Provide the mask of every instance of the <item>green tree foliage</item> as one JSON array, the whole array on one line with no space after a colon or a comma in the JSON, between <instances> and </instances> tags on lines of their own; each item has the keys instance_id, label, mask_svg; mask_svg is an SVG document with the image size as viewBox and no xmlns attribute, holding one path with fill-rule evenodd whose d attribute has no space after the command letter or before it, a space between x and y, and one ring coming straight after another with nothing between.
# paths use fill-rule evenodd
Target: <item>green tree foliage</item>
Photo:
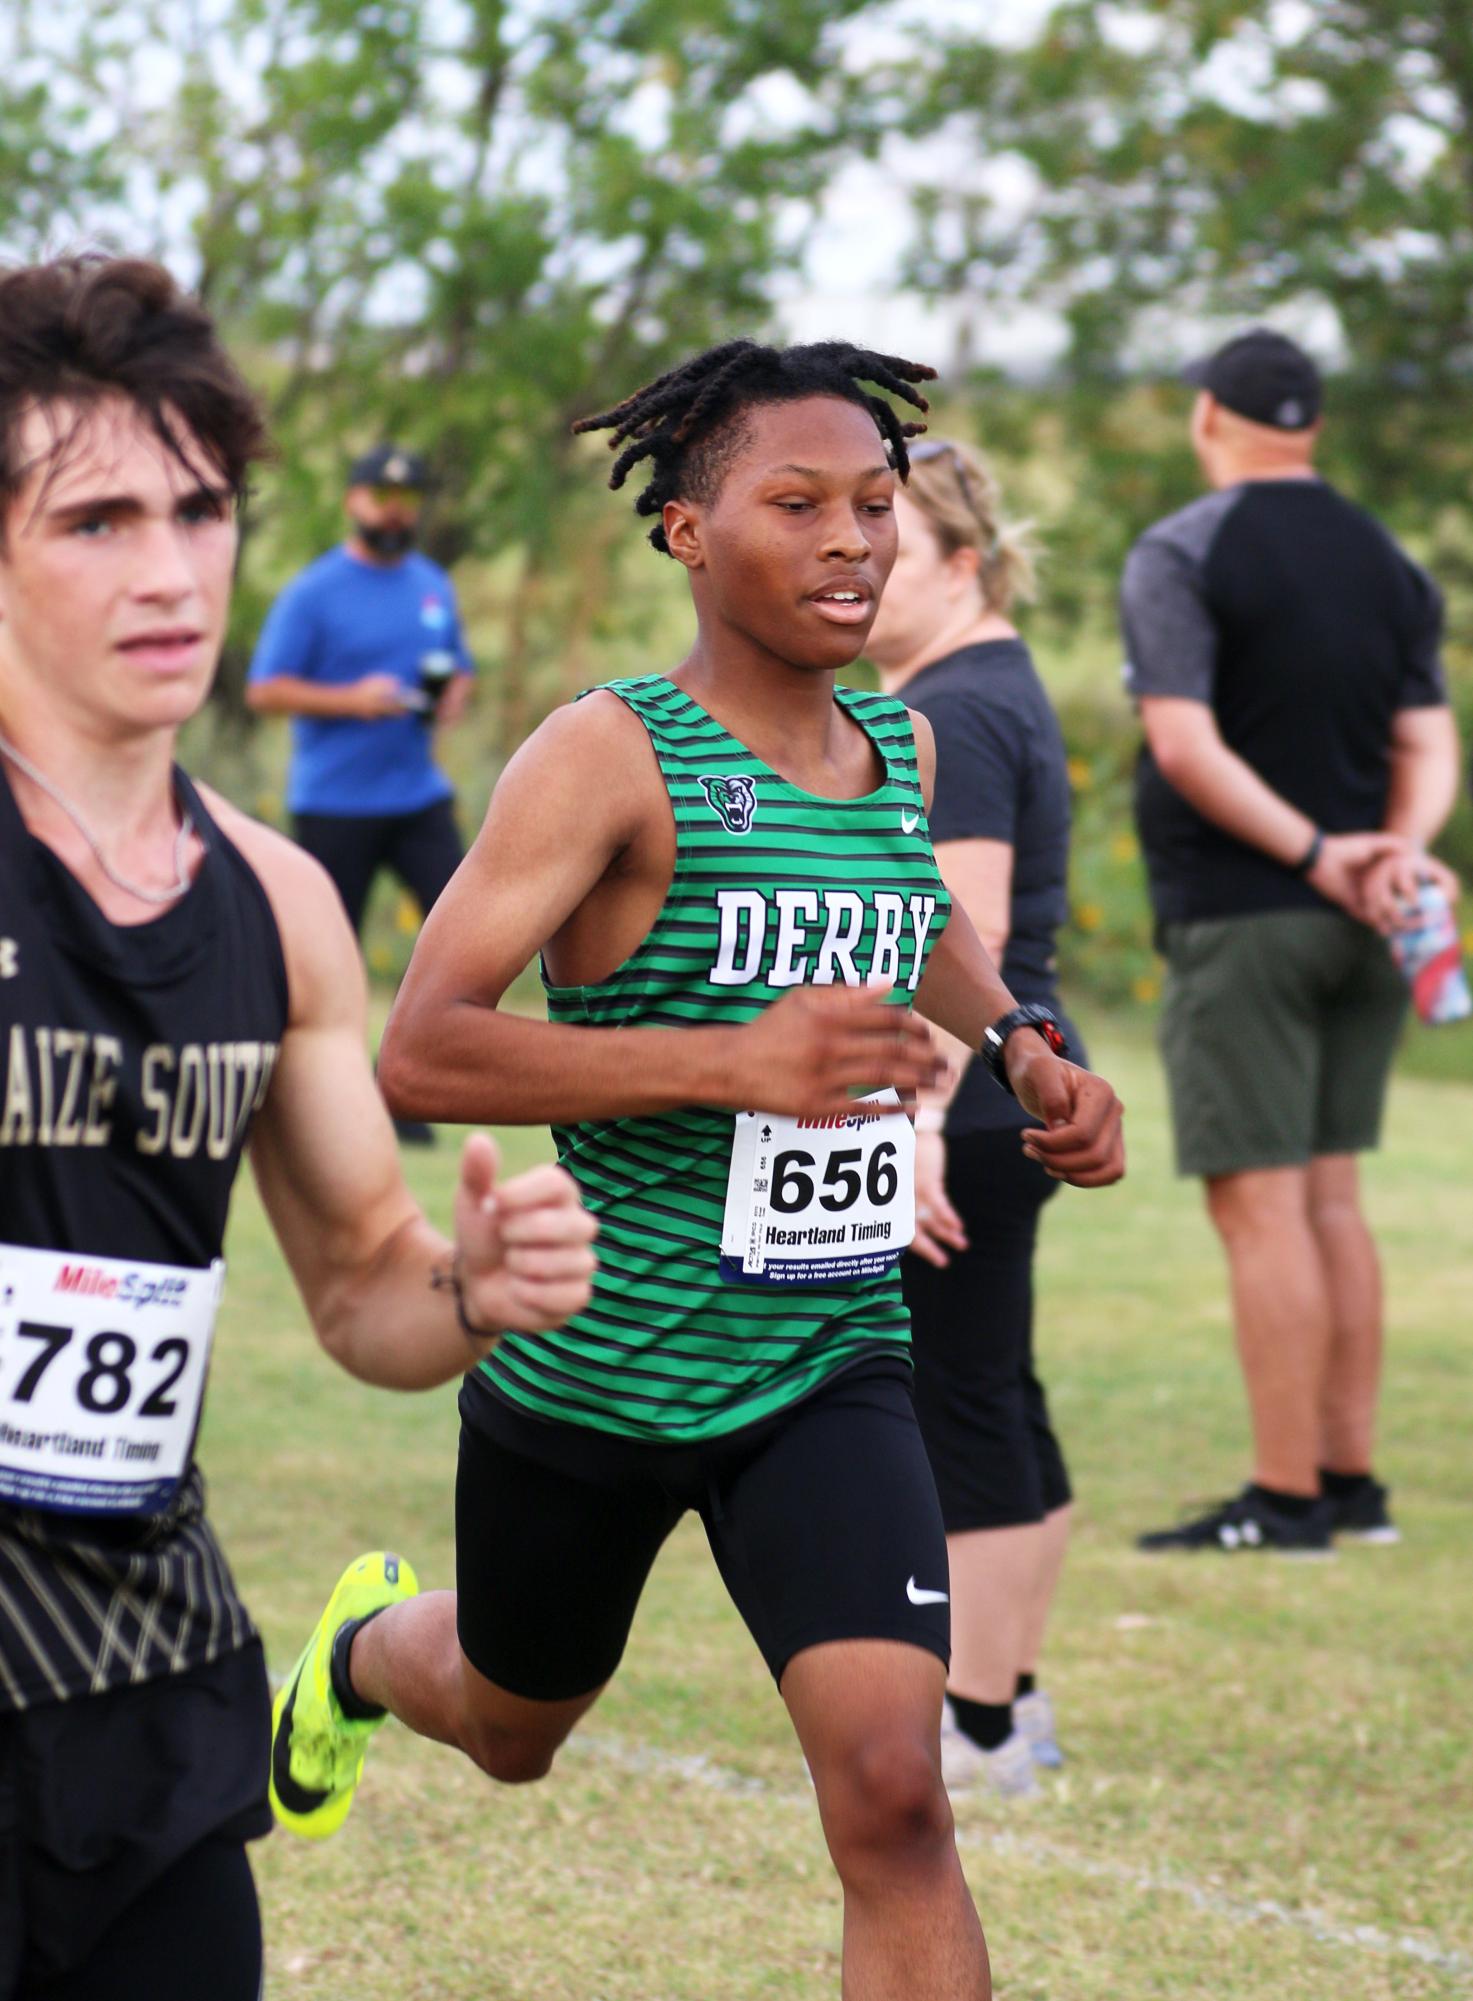
<instances>
[{"instance_id":1,"label":"green tree foliage","mask_svg":"<svg viewBox=\"0 0 1473 2001\"><path fill-rule=\"evenodd\" d=\"M965 38L946 46L914 121L923 125L957 112L983 116L988 153L1017 152L1035 172L1038 190L1023 232L982 203L945 204L959 241L942 262L949 275L977 281L1024 260L1069 315L1077 365L1115 373L1139 308L1162 303L1238 308L1314 296L1335 308L1352 359L1401 383L1464 384L1473 368L1473 12L1407 0L1156 0L1129 9L1062 0L1026 49L1008 52Z\"/></svg>"},{"instance_id":2,"label":"green tree foliage","mask_svg":"<svg viewBox=\"0 0 1473 2001\"><path fill-rule=\"evenodd\" d=\"M431 546L445 560L471 552L491 560L501 637L502 741L514 741L565 676L538 677L537 664L580 649L616 613L614 503L599 494L599 450L568 437L572 417L622 395L693 347L767 322L769 276L798 254L817 196L861 109L860 91L840 55L840 36L863 0L262 0L52 0L45 31L21 19L27 65L13 101L0 95L0 246L23 254L54 245L82 223L120 247L164 254L199 288L270 398L281 457L263 484L239 599L233 668L282 576L338 534L341 469L349 452L382 435L399 435L430 453L440 481ZM44 104L69 105L60 126Z\"/></svg>"},{"instance_id":3,"label":"green tree foliage","mask_svg":"<svg viewBox=\"0 0 1473 2001\"><path fill-rule=\"evenodd\" d=\"M1130 7L1061 0L1022 49L1001 49L966 31L934 46L912 73L910 127L970 131L985 157L1022 163L1032 190L1021 210L964 186L933 186L922 193L917 278L938 293L964 288L983 302L1020 293L1056 305L1068 325L1070 381L1116 402L1121 380L1167 352L1163 332L1206 315L1247 317L1289 304L1332 314L1343 348L1335 389L1330 469L1353 469L1357 490L1417 527L1442 529L1443 556L1473 577L1465 523L1434 521L1439 509L1465 512L1473 453L1473 9L1414 0L1144 0ZM1086 397L1076 413L1103 460L1116 442L1100 396ZM1125 523L1138 526L1143 511L1121 493Z\"/></svg>"}]
</instances>

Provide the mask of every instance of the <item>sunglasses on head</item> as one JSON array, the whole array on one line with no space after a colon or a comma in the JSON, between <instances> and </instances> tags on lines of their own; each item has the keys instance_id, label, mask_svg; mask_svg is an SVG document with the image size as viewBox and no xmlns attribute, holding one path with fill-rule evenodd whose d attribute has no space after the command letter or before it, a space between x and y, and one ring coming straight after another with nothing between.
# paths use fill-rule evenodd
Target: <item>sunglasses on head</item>
<instances>
[{"instance_id":1,"label":"sunglasses on head","mask_svg":"<svg viewBox=\"0 0 1473 2001\"><path fill-rule=\"evenodd\" d=\"M944 458L949 459L965 504L973 514L979 511L961 454L953 442L937 438L924 438L908 445L907 452L909 461L913 464L924 463Z\"/></svg>"}]
</instances>

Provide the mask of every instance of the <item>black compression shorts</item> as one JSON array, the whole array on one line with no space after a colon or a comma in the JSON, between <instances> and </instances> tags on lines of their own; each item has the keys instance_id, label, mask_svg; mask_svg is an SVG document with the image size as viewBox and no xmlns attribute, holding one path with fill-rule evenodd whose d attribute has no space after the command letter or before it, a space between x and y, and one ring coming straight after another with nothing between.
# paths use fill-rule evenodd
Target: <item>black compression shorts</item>
<instances>
[{"instance_id":1,"label":"black compression shorts","mask_svg":"<svg viewBox=\"0 0 1473 2001\"><path fill-rule=\"evenodd\" d=\"M532 1700L561 1701L588 1694L610 1679L621 1658L641 1591L658 1550L687 1508L699 1512L725 1584L777 1681L796 1654L819 1643L862 1638L906 1642L949 1660L946 1547L935 1487L916 1424L905 1363L881 1358L830 1380L800 1404L727 1437L695 1446L652 1444L532 1417L508 1407L474 1375L463 1389L457 1508L458 1627L461 1647L475 1669L506 1691Z\"/></svg>"},{"instance_id":2,"label":"black compression shorts","mask_svg":"<svg viewBox=\"0 0 1473 2001\"><path fill-rule=\"evenodd\" d=\"M268 1832L269 1695L259 1641L206 1665L132 1686L0 1716L0 1998L26 2001L256 2001L261 1979L260 1919L244 1843Z\"/></svg>"}]
</instances>

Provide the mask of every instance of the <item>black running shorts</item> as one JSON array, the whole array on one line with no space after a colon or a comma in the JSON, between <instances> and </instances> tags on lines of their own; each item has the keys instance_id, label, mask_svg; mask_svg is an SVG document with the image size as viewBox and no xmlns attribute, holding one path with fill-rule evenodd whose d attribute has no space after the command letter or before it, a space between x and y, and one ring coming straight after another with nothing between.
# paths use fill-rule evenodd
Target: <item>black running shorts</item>
<instances>
[{"instance_id":1,"label":"black running shorts","mask_svg":"<svg viewBox=\"0 0 1473 2001\"><path fill-rule=\"evenodd\" d=\"M269 1748L269 1695L260 1643L256 1642L195 1669L102 1693L0 1715L0 1998L42 2001L255 2001L261 1981L260 1920L244 1844L270 1830L266 1783Z\"/></svg>"},{"instance_id":2,"label":"black running shorts","mask_svg":"<svg viewBox=\"0 0 1473 2001\"><path fill-rule=\"evenodd\" d=\"M659 1549L687 1509L699 1512L725 1584L778 1683L793 1656L816 1644L861 1638L913 1643L948 1661L947 1556L935 1488L915 1419L905 1362L881 1357L830 1380L799 1405L722 1439L691 1446L652 1444L529 1416L502 1403L478 1376L469 1377L461 1396L462 1427L457 1490L458 1625L461 1647L474 1668L502 1689L528 1699L561 1702L592 1692L612 1677L621 1657L644 1583Z\"/></svg>"}]
</instances>

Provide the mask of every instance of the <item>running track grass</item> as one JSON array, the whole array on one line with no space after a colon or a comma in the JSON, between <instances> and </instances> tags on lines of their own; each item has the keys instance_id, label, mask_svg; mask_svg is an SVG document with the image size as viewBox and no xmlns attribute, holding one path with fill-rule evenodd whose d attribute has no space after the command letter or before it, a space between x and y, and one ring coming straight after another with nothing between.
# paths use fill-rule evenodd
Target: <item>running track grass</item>
<instances>
[{"instance_id":1,"label":"running track grass","mask_svg":"<svg viewBox=\"0 0 1473 2001\"><path fill-rule=\"evenodd\" d=\"M1473 1280L1473 1087L1403 1078L1394 1092L1388 1150L1368 1166L1369 1204L1387 1255L1392 1331L1383 1470L1407 1539L1399 1550L1348 1548L1333 1563L1138 1558L1130 1539L1192 1497L1222 1493L1241 1475L1243 1426L1218 1259L1192 1188L1171 1179L1158 1068L1137 1029L1099 1025L1094 1053L1129 1105L1131 1179L1108 1195L1062 1194L1047 1219L1040 1277L1040 1351L1079 1492L1078 1526L1047 1667L1070 1764L1032 1809L964 1796L956 1805L964 1859L988 1928L999 2001L1338 2001L1473 1996L1473 1747L1470 1743L1468 1329ZM686 1522L658 1561L620 1677L548 1782L516 1791L492 1788L454 1755L385 1729L346 1831L320 1848L277 1835L254 1850L267 1922L270 1995L340 2001L739 2001L739 1996L838 1997L839 1902L784 1711L721 1588L698 1525ZM399 1399L350 1383L317 1352L251 1189L243 1187L232 1222L230 1279L203 1449L218 1520L277 1673L288 1666L342 1563L382 1542L411 1553L426 1585L452 1582L451 1503L457 1428L453 1390ZM447 1216L456 1146L405 1158L431 1213ZM506 1150L518 1166L545 1154L542 1134L511 1134Z\"/></svg>"}]
</instances>

